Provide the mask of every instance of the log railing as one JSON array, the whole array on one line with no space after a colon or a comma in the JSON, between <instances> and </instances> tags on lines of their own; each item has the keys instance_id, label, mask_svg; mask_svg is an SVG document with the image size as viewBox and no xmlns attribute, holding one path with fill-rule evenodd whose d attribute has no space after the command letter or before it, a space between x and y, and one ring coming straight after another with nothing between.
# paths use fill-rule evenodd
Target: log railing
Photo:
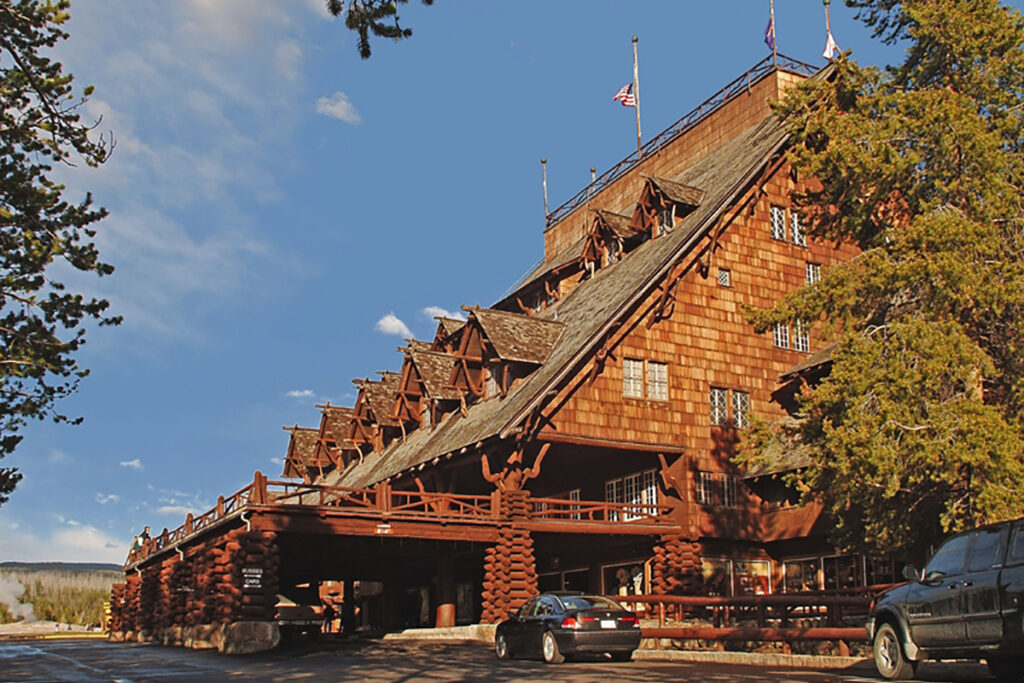
<instances>
[{"instance_id":1,"label":"log railing","mask_svg":"<svg viewBox=\"0 0 1024 683\"><path fill-rule=\"evenodd\" d=\"M847 649L844 643L866 641L868 636L864 627L873 596L888 586L865 587L861 595L847 595L825 592L725 597L709 596L641 595L611 597L650 620L657 619L657 625L644 626L643 634L645 638L766 641L833 640L841 642L841 649Z\"/></svg>"},{"instance_id":2,"label":"log railing","mask_svg":"<svg viewBox=\"0 0 1024 683\"><path fill-rule=\"evenodd\" d=\"M672 141L699 123L736 96L748 90L754 83L765 75L777 69L782 69L808 75L817 71L817 67L779 54L775 63L772 57L767 57L699 105L642 146L640 156L633 153L603 173L566 202L549 213L546 219L546 226L550 227L565 218L574 210L585 203L593 196L625 174L642 161L661 150Z\"/></svg>"},{"instance_id":3,"label":"log railing","mask_svg":"<svg viewBox=\"0 0 1024 683\"><path fill-rule=\"evenodd\" d=\"M600 501L581 501L558 498L536 498L532 497L528 500L531 504L530 521L559 521L628 523L632 522L650 524L672 523L667 516L672 507L666 505L604 502Z\"/></svg>"},{"instance_id":4,"label":"log railing","mask_svg":"<svg viewBox=\"0 0 1024 683\"><path fill-rule=\"evenodd\" d=\"M182 525L172 530L167 530L143 544L141 549L128 555L126 566L132 566L154 554L173 547L228 518L233 517L252 505L286 508L310 508L325 509L338 516L377 517L391 519L472 523L494 523L498 521L500 506L497 492L491 495L470 495L421 491L396 491L385 485L373 488L352 488L269 480L257 471L252 482L229 497L219 497L216 506L199 515L189 514ZM571 521L585 527L586 523L668 524L669 506L537 498L530 498L529 521Z\"/></svg>"}]
</instances>

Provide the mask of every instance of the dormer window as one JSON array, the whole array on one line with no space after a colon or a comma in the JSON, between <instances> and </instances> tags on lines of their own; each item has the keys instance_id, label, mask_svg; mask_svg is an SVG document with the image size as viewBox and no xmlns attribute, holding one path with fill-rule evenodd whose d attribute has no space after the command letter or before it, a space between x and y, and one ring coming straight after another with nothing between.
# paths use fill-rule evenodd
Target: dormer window
<instances>
[{"instance_id":1,"label":"dormer window","mask_svg":"<svg viewBox=\"0 0 1024 683\"><path fill-rule=\"evenodd\" d=\"M616 261L621 250L621 245L619 239L611 239L606 243L605 250L605 265L610 265Z\"/></svg>"},{"instance_id":2,"label":"dormer window","mask_svg":"<svg viewBox=\"0 0 1024 683\"><path fill-rule=\"evenodd\" d=\"M671 231L674 226L675 212L675 204L673 203L664 208L659 211L656 234L659 236Z\"/></svg>"}]
</instances>

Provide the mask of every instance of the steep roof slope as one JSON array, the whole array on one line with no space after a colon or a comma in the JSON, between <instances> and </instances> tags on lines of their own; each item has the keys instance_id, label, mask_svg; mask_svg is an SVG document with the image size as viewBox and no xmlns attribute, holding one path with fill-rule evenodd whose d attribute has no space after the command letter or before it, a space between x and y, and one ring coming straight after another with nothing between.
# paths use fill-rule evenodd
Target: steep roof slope
<instances>
[{"instance_id":1,"label":"steep roof slope","mask_svg":"<svg viewBox=\"0 0 1024 683\"><path fill-rule=\"evenodd\" d=\"M434 429L420 429L393 443L382 453L367 458L327 482L353 486L367 486L435 458L495 436L504 436L544 399L545 395L584 361L592 351L592 347L620 316L655 286L679 257L698 243L724 209L733 202L754 176L786 142L785 128L773 117L768 117L760 123L749 128L677 176L673 181L706 191L704 201L668 234L645 242L620 262L597 271L593 277L581 283L565 298L546 309L538 317L565 323L561 335L544 364L514 388L505 399L484 401L470 407L466 416L455 413Z\"/></svg>"}]
</instances>

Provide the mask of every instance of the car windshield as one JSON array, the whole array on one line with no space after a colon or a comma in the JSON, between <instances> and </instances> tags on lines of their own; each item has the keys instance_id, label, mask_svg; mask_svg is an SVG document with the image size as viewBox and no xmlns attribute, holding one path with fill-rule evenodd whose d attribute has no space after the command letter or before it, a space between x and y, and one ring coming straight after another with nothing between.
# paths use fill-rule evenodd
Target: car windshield
<instances>
[{"instance_id":1,"label":"car windshield","mask_svg":"<svg viewBox=\"0 0 1024 683\"><path fill-rule=\"evenodd\" d=\"M592 609L590 608L619 610L623 609L620 605L612 600L598 596L558 596L566 609Z\"/></svg>"}]
</instances>

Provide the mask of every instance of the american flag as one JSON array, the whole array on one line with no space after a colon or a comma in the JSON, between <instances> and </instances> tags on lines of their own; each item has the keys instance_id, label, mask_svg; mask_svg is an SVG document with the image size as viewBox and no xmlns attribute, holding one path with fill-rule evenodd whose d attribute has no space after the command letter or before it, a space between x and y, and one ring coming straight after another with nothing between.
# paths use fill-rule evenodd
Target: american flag
<instances>
[{"instance_id":1,"label":"american flag","mask_svg":"<svg viewBox=\"0 0 1024 683\"><path fill-rule=\"evenodd\" d=\"M633 91L633 84L629 83L621 88L613 98L613 101L620 101L623 106L630 107L635 107L636 105L635 97Z\"/></svg>"}]
</instances>

